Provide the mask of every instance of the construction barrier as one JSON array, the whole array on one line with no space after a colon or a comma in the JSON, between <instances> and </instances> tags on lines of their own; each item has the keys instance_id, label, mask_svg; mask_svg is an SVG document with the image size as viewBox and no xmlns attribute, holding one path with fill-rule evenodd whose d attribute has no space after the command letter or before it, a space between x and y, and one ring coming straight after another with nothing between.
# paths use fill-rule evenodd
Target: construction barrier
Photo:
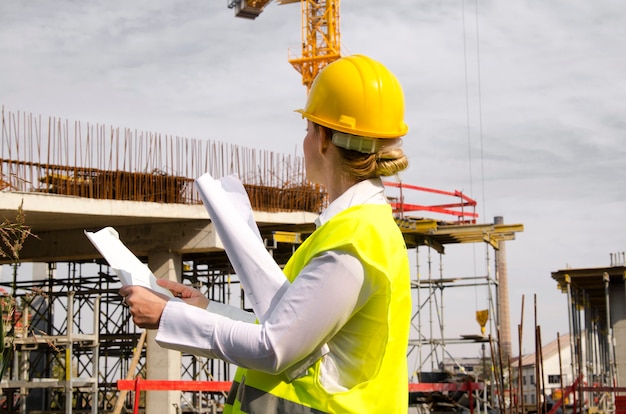
<instances>
[{"instance_id":1,"label":"construction barrier","mask_svg":"<svg viewBox=\"0 0 626 414\"><path fill-rule=\"evenodd\" d=\"M191 391L221 393L228 393L233 382L227 381L205 381L183 380L145 380L138 377L134 379L121 379L117 381L118 390L123 390L134 391L134 406L133 413L138 414L140 397L140 391ZM461 383L410 383L408 392L446 392L483 390L483 384L474 382L465 382ZM473 397L472 392L469 393L470 407L470 412L473 413L472 401Z\"/></svg>"}]
</instances>

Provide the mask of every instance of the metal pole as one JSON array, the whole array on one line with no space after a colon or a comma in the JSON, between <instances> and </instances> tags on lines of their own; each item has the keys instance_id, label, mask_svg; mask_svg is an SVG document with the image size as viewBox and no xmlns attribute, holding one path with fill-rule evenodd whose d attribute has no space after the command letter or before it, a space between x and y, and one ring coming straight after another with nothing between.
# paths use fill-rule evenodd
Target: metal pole
<instances>
[{"instance_id":1,"label":"metal pole","mask_svg":"<svg viewBox=\"0 0 626 414\"><path fill-rule=\"evenodd\" d=\"M594 350L593 337L593 326L591 302L589 292L585 290L585 308L584 306L585 314L585 328L584 330L586 347L585 350L585 374L589 385L593 385L595 380L595 376L597 372L594 368L593 361ZM590 406L594 404L591 392L587 392L587 401L589 401Z\"/></svg>"},{"instance_id":2,"label":"metal pole","mask_svg":"<svg viewBox=\"0 0 626 414\"><path fill-rule=\"evenodd\" d=\"M94 317L93 323L94 325L92 363L92 391L91 414L98 414L98 402L99 400L98 395L99 385L98 381L99 371L99 345L100 313L100 304L101 296L99 295L95 298L94 309Z\"/></svg>"},{"instance_id":3,"label":"metal pole","mask_svg":"<svg viewBox=\"0 0 626 414\"><path fill-rule=\"evenodd\" d=\"M66 396L66 401L65 414L72 414L73 389L72 382L72 366L73 344L73 318L74 314L73 311L74 291L69 291L67 299L67 343L65 355L65 378L66 382L65 386Z\"/></svg>"},{"instance_id":4,"label":"metal pole","mask_svg":"<svg viewBox=\"0 0 626 414\"><path fill-rule=\"evenodd\" d=\"M20 356L21 358L19 379L26 380L30 380L30 358L31 350L25 348L27 347L22 347ZM29 391L26 387L20 387L20 410L21 414L27 414L27 406L26 402ZM29 308L27 305L24 309L24 318L26 318L28 318ZM28 326L27 321L29 319L23 319L23 325L24 327ZM18 352L16 350L15 354L17 359Z\"/></svg>"},{"instance_id":5,"label":"metal pole","mask_svg":"<svg viewBox=\"0 0 626 414\"><path fill-rule=\"evenodd\" d=\"M565 274L564 279L567 285L567 291L568 313L569 330L570 352L570 361L572 377L572 382L576 378L575 353L574 336L575 336L573 320L573 309L571 287L571 278L569 274Z\"/></svg>"},{"instance_id":6,"label":"metal pole","mask_svg":"<svg viewBox=\"0 0 626 414\"><path fill-rule=\"evenodd\" d=\"M535 345L535 400L536 404L537 412L540 412L541 400L540 374L541 362L541 344L539 334L538 322L537 317L537 297L534 293L534 323Z\"/></svg>"},{"instance_id":7,"label":"metal pole","mask_svg":"<svg viewBox=\"0 0 626 414\"><path fill-rule=\"evenodd\" d=\"M523 360L522 362L523 354L523 335L524 313L525 295L522 295L521 302L520 323L518 326L518 350L519 354L518 361L518 384L517 384L519 393L518 394L518 404L520 404L521 409L521 413L524 413L524 391L522 379L523 373Z\"/></svg>"},{"instance_id":8,"label":"metal pole","mask_svg":"<svg viewBox=\"0 0 626 414\"><path fill-rule=\"evenodd\" d=\"M444 330L444 304L443 285L441 282L439 290L440 296L439 325L440 334L441 342L441 363L444 364L444 362L446 351L446 344ZM442 259L443 255L439 252L439 275L440 283L443 279L443 263Z\"/></svg>"},{"instance_id":9,"label":"metal pole","mask_svg":"<svg viewBox=\"0 0 626 414\"><path fill-rule=\"evenodd\" d=\"M557 345L558 349L559 369L560 392L561 406L564 413L565 411L565 399L563 381L562 357L561 350L561 346L560 335L557 331Z\"/></svg>"},{"instance_id":10,"label":"metal pole","mask_svg":"<svg viewBox=\"0 0 626 414\"><path fill-rule=\"evenodd\" d=\"M605 289L606 322L607 342L609 345L609 361L611 381L616 386L615 378L616 380L615 353L615 344L613 334L613 329L611 321L610 304L610 293L609 288L610 278L608 272L603 272L603 278Z\"/></svg>"},{"instance_id":11,"label":"metal pole","mask_svg":"<svg viewBox=\"0 0 626 414\"><path fill-rule=\"evenodd\" d=\"M437 354L436 345L432 342L433 336L433 321L432 317L433 311L433 298L434 294L432 274L432 267L431 248L429 245L428 252L428 277L429 293L428 297L429 309L429 335L431 351L430 357L431 359L431 372L434 371L434 358Z\"/></svg>"},{"instance_id":12,"label":"metal pole","mask_svg":"<svg viewBox=\"0 0 626 414\"><path fill-rule=\"evenodd\" d=\"M489 319L488 317L489 325L489 335L491 336L493 332L498 330L499 322L499 316L497 310L498 294L497 290L498 286L498 281L491 278L490 267L489 245L487 243L486 248L486 273L487 289L488 301ZM494 384L496 380L495 372L492 368L491 373L491 382L490 393L487 399L487 388L485 391L485 400L490 402L491 406L496 406L496 397ZM495 300L496 304L494 306L494 297L493 286L495 286ZM496 273L496 279L497 277L497 270Z\"/></svg>"},{"instance_id":13,"label":"metal pole","mask_svg":"<svg viewBox=\"0 0 626 414\"><path fill-rule=\"evenodd\" d=\"M416 286L417 304L416 309L421 309L421 278L420 269L419 250L419 246L416 246L416 269L417 273L416 278ZM421 374L423 359L423 345L421 336L422 326L421 312L417 311L418 325L418 358L420 374Z\"/></svg>"}]
</instances>

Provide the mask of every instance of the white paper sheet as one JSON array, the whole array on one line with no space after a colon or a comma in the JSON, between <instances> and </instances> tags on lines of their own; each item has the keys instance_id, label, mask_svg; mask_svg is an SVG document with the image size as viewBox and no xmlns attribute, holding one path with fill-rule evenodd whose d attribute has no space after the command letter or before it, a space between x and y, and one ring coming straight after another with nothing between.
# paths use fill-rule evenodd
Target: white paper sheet
<instances>
[{"instance_id":1,"label":"white paper sheet","mask_svg":"<svg viewBox=\"0 0 626 414\"><path fill-rule=\"evenodd\" d=\"M227 254L239 278L250 301L259 322L264 324L275 305L289 285L283 272L262 243L246 191L239 179L232 175L215 180L207 173L195 180L196 187L222 241ZM305 359L288 368L284 373L291 380L299 377L318 359L329 352L328 344L324 344Z\"/></svg>"},{"instance_id":2,"label":"white paper sheet","mask_svg":"<svg viewBox=\"0 0 626 414\"><path fill-rule=\"evenodd\" d=\"M107 261L123 285L134 285L146 287L163 294L173 298L172 292L160 286L156 282L156 278L149 268L136 257L122 242L119 238L118 232L113 227L106 227L96 232L89 232L85 231L85 234L96 248Z\"/></svg>"},{"instance_id":3,"label":"white paper sheet","mask_svg":"<svg viewBox=\"0 0 626 414\"><path fill-rule=\"evenodd\" d=\"M283 272L265 247L260 237L258 228L254 220L252 211L246 191L239 179L233 175L223 177L218 180L213 178L207 173L195 180L196 187L223 244L228 257L243 286L245 292L257 318L262 323L267 319L268 313L272 307L272 301L277 299L288 286L287 280Z\"/></svg>"}]
</instances>

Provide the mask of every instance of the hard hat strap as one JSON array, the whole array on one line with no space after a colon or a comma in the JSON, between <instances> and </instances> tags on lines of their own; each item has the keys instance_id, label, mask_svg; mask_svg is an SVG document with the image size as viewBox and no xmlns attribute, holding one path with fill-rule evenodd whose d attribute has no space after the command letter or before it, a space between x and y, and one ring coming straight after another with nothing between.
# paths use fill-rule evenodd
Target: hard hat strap
<instances>
[{"instance_id":1,"label":"hard hat strap","mask_svg":"<svg viewBox=\"0 0 626 414\"><path fill-rule=\"evenodd\" d=\"M332 143L337 146L345 149L352 150L364 153L371 154L377 153L380 149L385 148L400 147L402 139L381 139L354 135L336 131L333 131L332 139Z\"/></svg>"}]
</instances>

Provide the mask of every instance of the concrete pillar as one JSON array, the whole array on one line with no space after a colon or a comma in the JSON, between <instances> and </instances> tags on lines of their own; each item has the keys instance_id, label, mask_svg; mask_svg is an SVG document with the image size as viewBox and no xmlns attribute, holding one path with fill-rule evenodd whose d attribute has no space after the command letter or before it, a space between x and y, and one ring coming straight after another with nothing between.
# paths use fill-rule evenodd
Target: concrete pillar
<instances>
[{"instance_id":1,"label":"concrete pillar","mask_svg":"<svg viewBox=\"0 0 626 414\"><path fill-rule=\"evenodd\" d=\"M156 331L150 329L147 334L147 359L146 364L148 380L179 380L181 372L181 352L173 351L162 348L155 342ZM148 265L157 278L178 281L182 281L182 260L181 255L164 250L150 251L148 259ZM146 413L177 414L177 408L180 404L180 391L147 391L146 396Z\"/></svg>"},{"instance_id":2,"label":"concrete pillar","mask_svg":"<svg viewBox=\"0 0 626 414\"><path fill-rule=\"evenodd\" d=\"M617 386L622 387L626 385L626 297L624 293L626 288L626 284L612 281L609 295L610 297L610 320L613 335L612 339L613 343L609 347L615 347L611 350L614 352L614 374L617 379ZM626 272L624 272L622 282L626 282Z\"/></svg>"}]
</instances>

